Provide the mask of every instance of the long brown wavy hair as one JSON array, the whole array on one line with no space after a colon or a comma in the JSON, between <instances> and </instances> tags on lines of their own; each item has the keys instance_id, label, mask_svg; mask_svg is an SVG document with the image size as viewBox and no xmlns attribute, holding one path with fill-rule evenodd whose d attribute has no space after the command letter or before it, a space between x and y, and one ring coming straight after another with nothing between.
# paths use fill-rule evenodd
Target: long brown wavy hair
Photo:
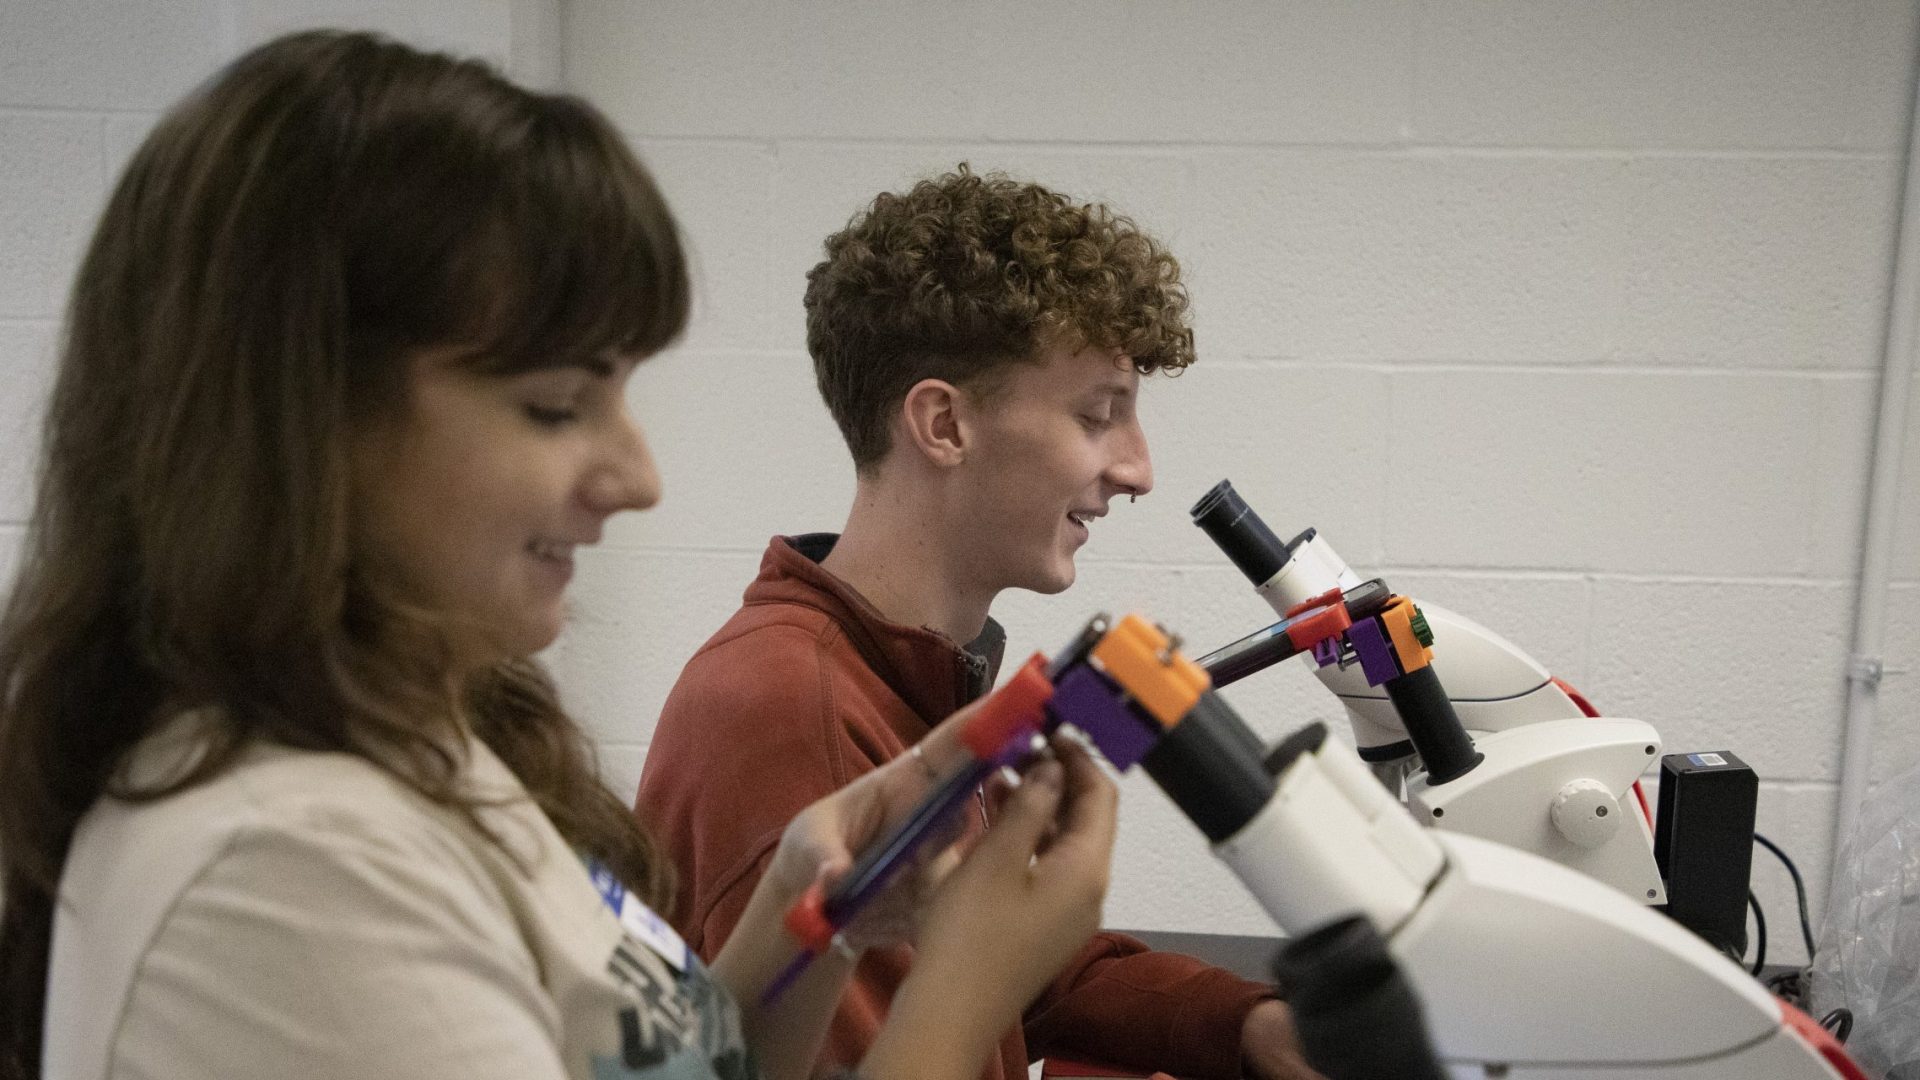
<instances>
[{"instance_id":1,"label":"long brown wavy hair","mask_svg":"<svg viewBox=\"0 0 1920 1080\"><path fill-rule=\"evenodd\" d=\"M55 893L78 820L98 798L156 799L216 775L255 741L355 754L434 800L473 812L460 791L460 729L472 730L506 762L567 839L659 904L670 894L669 873L622 802L598 782L591 744L559 706L553 685L530 659L456 676L432 612L410 610L350 547L349 435L405 408L404 357L415 350L456 344L498 374L662 349L685 325L690 291L677 230L656 187L604 117L579 99L519 89L487 67L361 34L314 32L284 37L245 54L168 114L138 150L112 196L78 275L45 428L43 466L23 562L0 626L0 1075L38 1076ZM197 769L162 789L128 790L119 770L129 751L161 721L191 708L219 718L212 745Z\"/></svg>"}]
</instances>

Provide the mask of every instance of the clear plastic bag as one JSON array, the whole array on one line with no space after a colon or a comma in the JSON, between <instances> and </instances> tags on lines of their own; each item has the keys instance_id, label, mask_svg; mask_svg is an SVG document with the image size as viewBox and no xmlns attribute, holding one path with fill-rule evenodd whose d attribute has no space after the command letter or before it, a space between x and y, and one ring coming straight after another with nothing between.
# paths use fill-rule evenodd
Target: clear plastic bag
<instances>
[{"instance_id":1,"label":"clear plastic bag","mask_svg":"<svg viewBox=\"0 0 1920 1080\"><path fill-rule=\"evenodd\" d=\"M1845 1045L1856 1061L1871 1073L1895 1080L1920 1080L1920 766L1878 785L1863 802L1849 835L1843 838L1834 863L1832 886L1818 941L1811 983L1811 1011L1817 1018L1843 1006L1853 1013L1853 1030Z\"/></svg>"}]
</instances>

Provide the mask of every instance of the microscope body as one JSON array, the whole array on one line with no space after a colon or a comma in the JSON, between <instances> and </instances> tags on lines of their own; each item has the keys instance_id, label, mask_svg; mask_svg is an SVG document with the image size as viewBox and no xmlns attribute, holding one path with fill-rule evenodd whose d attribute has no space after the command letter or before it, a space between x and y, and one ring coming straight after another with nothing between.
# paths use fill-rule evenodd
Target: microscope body
<instances>
[{"instance_id":1,"label":"microscope body","mask_svg":"<svg viewBox=\"0 0 1920 1080\"><path fill-rule=\"evenodd\" d=\"M1390 790L1404 789L1408 809L1433 826L1526 850L1592 876L1646 905L1665 904L1667 892L1654 856L1653 816L1638 779L1659 762L1660 733L1645 721L1597 717L1529 654L1471 619L1424 601L1419 607L1431 636L1432 666L1457 717L1484 760L1470 771L1441 779L1423 767L1402 720L1401 706L1356 663L1319 665L1315 675L1346 706L1358 754ZM1254 582L1256 591L1282 618L1330 592L1357 589L1363 580L1314 529L1281 545L1224 480L1194 509L1196 518ZM1204 516L1220 517L1223 511L1234 515L1229 528L1215 528Z\"/></svg>"}]
</instances>

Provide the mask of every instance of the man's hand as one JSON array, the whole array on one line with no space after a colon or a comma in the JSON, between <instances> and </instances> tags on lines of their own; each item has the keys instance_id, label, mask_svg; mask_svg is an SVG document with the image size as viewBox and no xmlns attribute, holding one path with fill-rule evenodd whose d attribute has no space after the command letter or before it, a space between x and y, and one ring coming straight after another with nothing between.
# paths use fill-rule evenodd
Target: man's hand
<instances>
[{"instance_id":1,"label":"man's hand","mask_svg":"<svg viewBox=\"0 0 1920 1080\"><path fill-rule=\"evenodd\" d=\"M1269 999L1259 1002L1247 1015L1242 1031L1243 1068L1246 1075L1261 1080L1327 1080L1313 1069L1305 1059L1294 1027L1290 1008L1284 1002Z\"/></svg>"}]
</instances>

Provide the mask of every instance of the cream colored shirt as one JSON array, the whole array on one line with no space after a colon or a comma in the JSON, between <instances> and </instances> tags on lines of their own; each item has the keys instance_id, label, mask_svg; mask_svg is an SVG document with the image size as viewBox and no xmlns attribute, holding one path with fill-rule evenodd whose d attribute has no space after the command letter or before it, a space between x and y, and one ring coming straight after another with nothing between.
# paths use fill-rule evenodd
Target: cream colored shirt
<instances>
[{"instance_id":1,"label":"cream colored shirt","mask_svg":"<svg viewBox=\"0 0 1920 1080\"><path fill-rule=\"evenodd\" d=\"M53 932L43 1075L60 1080L215 1077L596 1080L752 1076L733 1005L700 966L630 898L618 917L582 864L500 761L476 740L464 774L474 791L506 801L480 813L501 844L354 756L259 747L214 780L152 804L103 799L83 818L66 863ZM194 743L175 729L143 745L132 766L139 778L175 769Z\"/></svg>"}]
</instances>

